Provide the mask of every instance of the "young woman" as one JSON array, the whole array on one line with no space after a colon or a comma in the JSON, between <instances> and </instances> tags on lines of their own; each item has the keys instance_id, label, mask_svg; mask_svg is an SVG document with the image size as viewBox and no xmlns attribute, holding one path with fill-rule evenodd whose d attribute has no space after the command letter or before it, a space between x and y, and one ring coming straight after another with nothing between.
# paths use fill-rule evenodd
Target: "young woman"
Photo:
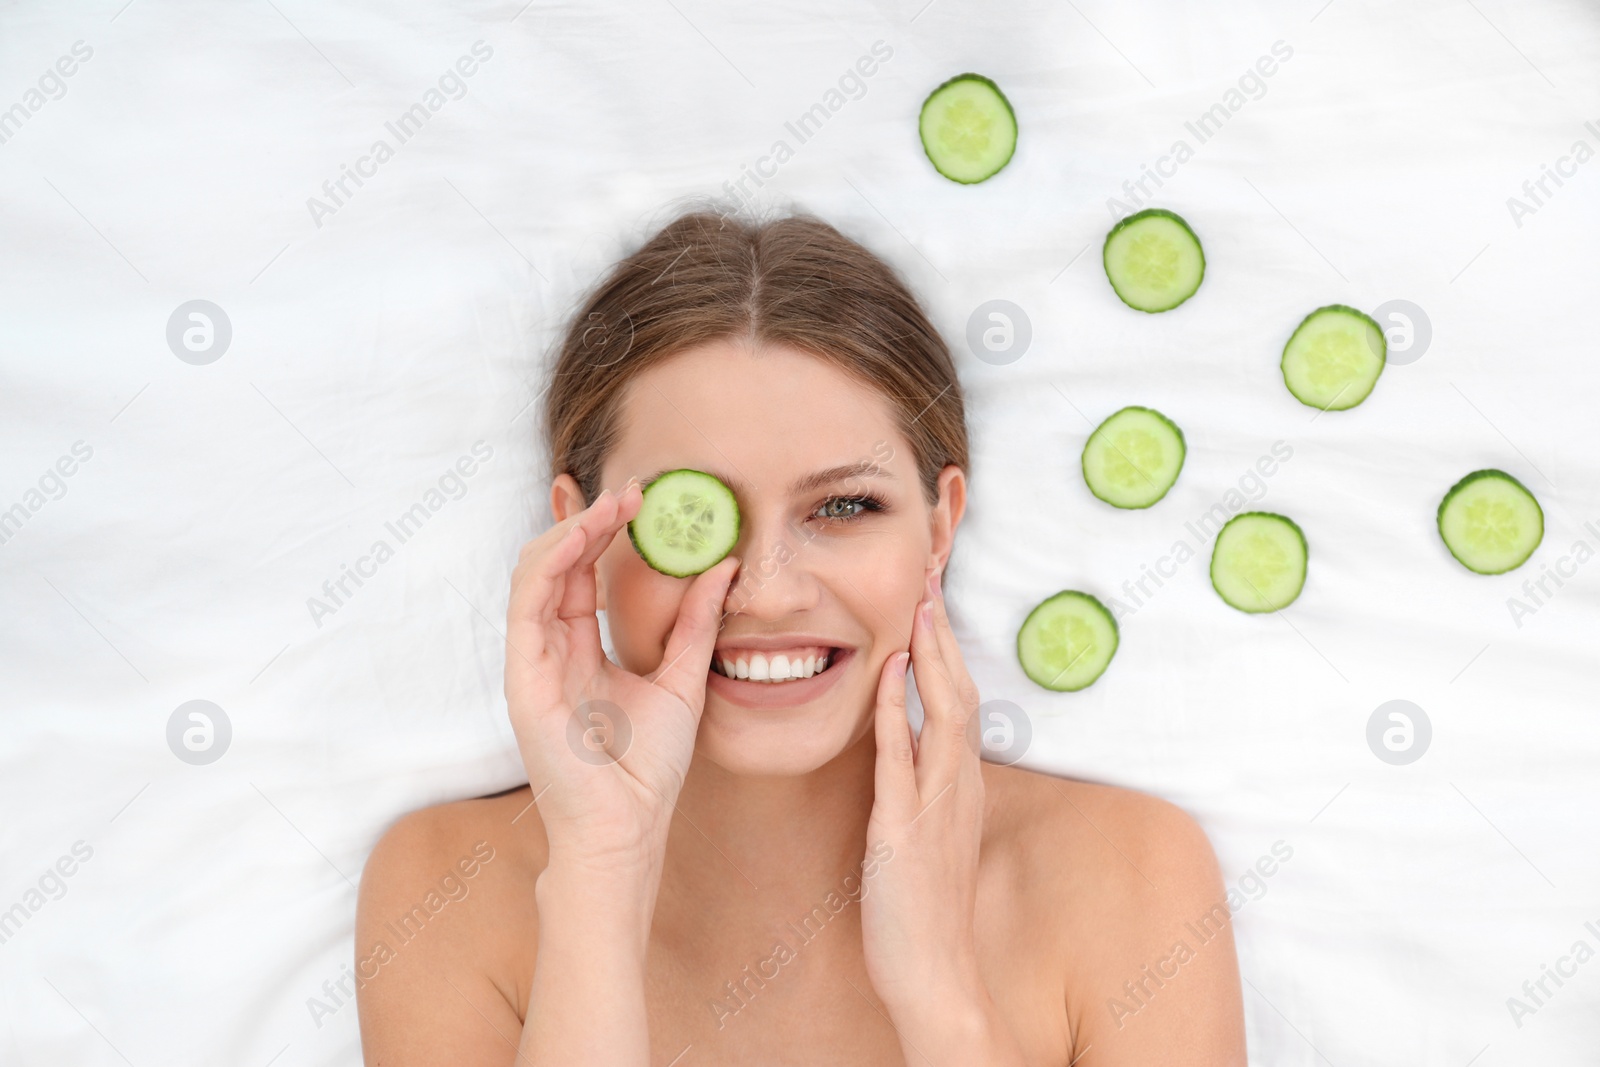
<instances>
[{"instance_id":1,"label":"young woman","mask_svg":"<svg viewBox=\"0 0 1600 1067\"><path fill-rule=\"evenodd\" d=\"M1179 809L1147 795L981 762L975 728L980 696L964 665L940 585L965 507L968 450L962 394L948 349L896 273L864 248L810 216L754 223L702 211L681 216L612 270L570 325L545 402L555 525L524 547L512 581L507 623L506 697L530 786L409 814L382 838L364 872L356 932L361 1030L368 1065L952 1064L1219 1065L1245 1062L1241 993L1220 876L1205 834ZM650 569L621 530L641 507L641 483L675 467L710 471L733 488L743 520L733 555L691 579ZM904 707L908 669L926 714L914 737ZM615 659L602 650L597 611L604 611Z\"/></svg>"}]
</instances>

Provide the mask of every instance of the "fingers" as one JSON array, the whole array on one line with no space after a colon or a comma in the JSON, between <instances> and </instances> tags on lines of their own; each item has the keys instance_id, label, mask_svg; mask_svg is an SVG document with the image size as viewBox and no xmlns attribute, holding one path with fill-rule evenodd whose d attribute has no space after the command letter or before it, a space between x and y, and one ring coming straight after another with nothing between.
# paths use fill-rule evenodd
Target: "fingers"
<instances>
[{"instance_id":1,"label":"fingers","mask_svg":"<svg viewBox=\"0 0 1600 1067\"><path fill-rule=\"evenodd\" d=\"M594 616L596 600L593 565L620 528L638 509L641 495L632 481L621 494L603 491L588 508L556 524L523 546L512 580L512 589L507 611L507 669L540 671L534 664L547 648L546 627L558 617L566 619L572 627L579 646L571 651L577 659L588 659L599 655L598 621Z\"/></svg>"},{"instance_id":2,"label":"fingers","mask_svg":"<svg viewBox=\"0 0 1600 1067\"><path fill-rule=\"evenodd\" d=\"M910 652L919 696L924 712L924 722L919 740L916 778L918 790L930 796L950 780L959 755L960 739L954 724L958 716L954 686L934 629L931 602L923 600L914 611Z\"/></svg>"},{"instance_id":3,"label":"fingers","mask_svg":"<svg viewBox=\"0 0 1600 1067\"><path fill-rule=\"evenodd\" d=\"M942 656L942 661L954 690L958 708L964 718L975 722L980 704L980 693L966 666L950 622L938 574L936 570L929 578L928 585L932 595L934 628Z\"/></svg>"},{"instance_id":4,"label":"fingers","mask_svg":"<svg viewBox=\"0 0 1600 1067\"><path fill-rule=\"evenodd\" d=\"M883 804L896 819L903 817L916 807L917 790L913 741L905 707L906 671L911 654L900 651L888 657L881 671L875 703L874 724L876 747L875 780L875 804Z\"/></svg>"},{"instance_id":5,"label":"fingers","mask_svg":"<svg viewBox=\"0 0 1600 1067\"><path fill-rule=\"evenodd\" d=\"M507 611L508 635L516 635L521 654L535 656L543 651L542 630L544 623L554 615L554 605L558 602L567 572L582 553L586 543L583 528L573 525L563 530L553 529L526 545L512 578L512 588Z\"/></svg>"},{"instance_id":6,"label":"fingers","mask_svg":"<svg viewBox=\"0 0 1600 1067\"><path fill-rule=\"evenodd\" d=\"M614 535L636 515L642 502L642 492L637 481L632 478L620 492L604 490L590 507L574 516L590 535L590 544L575 566L592 566L609 545Z\"/></svg>"},{"instance_id":7,"label":"fingers","mask_svg":"<svg viewBox=\"0 0 1600 1067\"><path fill-rule=\"evenodd\" d=\"M593 616L597 608L597 593L593 565L610 545L618 532L637 512L643 496L631 480L621 495L608 489L602 491L591 505L570 519L584 531L587 541L584 551L571 566L570 581L566 584L557 612L561 618L568 619Z\"/></svg>"},{"instance_id":8,"label":"fingers","mask_svg":"<svg viewBox=\"0 0 1600 1067\"><path fill-rule=\"evenodd\" d=\"M671 692L698 715L703 709L706 678L722 617L722 606L741 563L737 557L730 556L695 577L680 605L678 617L666 644L662 665L651 678L654 683Z\"/></svg>"},{"instance_id":9,"label":"fingers","mask_svg":"<svg viewBox=\"0 0 1600 1067\"><path fill-rule=\"evenodd\" d=\"M932 604L934 628L943 661L962 707L970 713L976 711L978 700L977 689L966 669L956 638L951 627L938 573L934 571L930 576L927 584Z\"/></svg>"},{"instance_id":10,"label":"fingers","mask_svg":"<svg viewBox=\"0 0 1600 1067\"><path fill-rule=\"evenodd\" d=\"M929 598L919 605L914 617L911 649L919 693L925 712L917 774L919 790L937 792L954 778L968 754L976 760L978 748L974 734L977 727L978 692L964 665L935 576L930 576L927 585Z\"/></svg>"}]
</instances>

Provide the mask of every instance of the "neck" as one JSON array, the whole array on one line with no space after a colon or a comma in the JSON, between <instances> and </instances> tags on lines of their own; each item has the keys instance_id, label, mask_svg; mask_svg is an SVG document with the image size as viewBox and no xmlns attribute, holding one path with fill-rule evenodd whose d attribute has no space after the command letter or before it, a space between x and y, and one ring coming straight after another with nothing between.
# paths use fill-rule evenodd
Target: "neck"
<instances>
[{"instance_id":1,"label":"neck","mask_svg":"<svg viewBox=\"0 0 1600 1067\"><path fill-rule=\"evenodd\" d=\"M662 901L676 900L706 923L714 924L718 917L752 908L775 917L808 910L850 874L860 874L873 795L875 743L870 729L856 742L818 770L798 776L762 777L735 775L703 758L692 763L680 794L662 877Z\"/></svg>"}]
</instances>

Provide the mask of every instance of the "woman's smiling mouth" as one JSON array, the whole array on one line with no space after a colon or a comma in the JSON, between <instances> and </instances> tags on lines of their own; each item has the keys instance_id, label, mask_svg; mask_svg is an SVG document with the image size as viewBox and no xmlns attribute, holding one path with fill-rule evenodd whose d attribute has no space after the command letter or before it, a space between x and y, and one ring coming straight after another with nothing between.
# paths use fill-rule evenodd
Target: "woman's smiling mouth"
<instances>
[{"instance_id":1,"label":"woman's smiling mouth","mask_svg":"<svg viewBox=\"0 0 1600 1067\"><path fill-rule=\"evenodd\" d=\"M774 683L804 679L826 670L836 649L824 646L797 646L786 649L764 652L747 649L718 650L713 654L712 669L729 678Z\"/></svg>"},{"instance_id":2,"label":"woman's smiling mouth","mask_svg":"<svg viewBox=\"0 0 1600 1067\"><path fill-rule=\"evenodd\" d=\"M809 636L787 636L776 638L726 640L715 647L708 676L708 690L738 704L750 707L788 707L810 702L834 685L853 653L852 648L828 644Z\"/></svg>"}]
</instances>

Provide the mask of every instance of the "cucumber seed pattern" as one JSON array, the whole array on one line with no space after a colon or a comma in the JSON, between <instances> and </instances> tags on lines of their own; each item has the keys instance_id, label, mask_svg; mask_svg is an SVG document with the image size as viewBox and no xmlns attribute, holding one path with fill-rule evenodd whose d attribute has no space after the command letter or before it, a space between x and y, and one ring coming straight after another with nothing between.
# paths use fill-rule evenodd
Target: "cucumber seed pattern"
<instances>
[{"instance_id":1,"label":"cucumber seed pattern","mask_svg":"<svg viewBox=\"0 0 1600 1067\"><path fill-rule=\"evenodd\" d=\"M704 494L685 491L679 494L675 505L664 509L656 515L653 525L656 536L669 548L690 553L700 553L709 546L716 515L715 509Z\"/></svg>"},{"instance_id":2,"label":"cucumber seed pattern","mask_svg":"<svg viewBox=\"0 0 1600 1067\"><path fill-rule=\"evenodd\" d=\"M1290 559L1279 539L1263 532L1252 532L1246 534L1236 556L1231 561L1236 574L1250 586L1254 594L1264 605L1267 601L1263 591L1280 582L1290 568Z\"/></svg>"},{"instance_id":3,"label":"cucumber seed pattern","mask_svg":"<svg viewBox=\"0 0 1600 1067\"><path fill-rule=\"evenodd\" d=\"M1511 506L1502 500L1479 498L1469 502L1465 508L1466 536L1475 547L1492 552L1505 552L1510 550L1516 542L1521 531L1517 514Z\"/></svg>"},{"instance_id":4,"label":"cucumber seed pattern","mask_svg":"<svg viewBox=\"0 0 1600 1067\"><path fill-rule=\"evenodd\" d=\"M1153 233L1139 233L1131 238L1126 255L1125 265L1130 274L1142 284L1153 289L1166 289L1175 282L1180 268L1179 247L1164 235Z\"/></svg>"},{"instance_id":5,"label":"cucumber seed pattern","mask_svg":"<svg viewBox=\"0 0 1600 1067\"><path fill-rule=\"evenodd\" d=\"M1154 480L1153 475L1164 466L1165 456L1161 441L1151 433L1140 429L1129 429L1116 434L1112 438L1112 449L1105 454L1103 472L1105 478L1124 490L1130 490L1150 485Z\"/></svg>"},{"instance_id":6,"label":"cucumber seed pattern","mask_svg":"<svg viewBox=\"0 0 1600 1067\"><path fill-rule=\"evenodd\" d=\"M1303 351L1306 375L1319 393L1336 393L1361 373L1363 361L1358 358L1360 352L1350 344L1347 336L1341 333L1328 332L1315 337L1305 344Z\"/></svg>"},{"instance_id":7,"label":"cucumber seed pattern","mask_svg":"<svg viewBox=\"0 0 1600 1067\"><path fill-rule=\"evenodd\" d=\"M1047 620L1040 625L1037 636L1040 651L1048 664L1057 669L1055 681L1074 667L1086 656L1092 654L1097 646L1096 633L1082 618L1075 615L1060 615Z\"/></svg>"}]
</instances>

